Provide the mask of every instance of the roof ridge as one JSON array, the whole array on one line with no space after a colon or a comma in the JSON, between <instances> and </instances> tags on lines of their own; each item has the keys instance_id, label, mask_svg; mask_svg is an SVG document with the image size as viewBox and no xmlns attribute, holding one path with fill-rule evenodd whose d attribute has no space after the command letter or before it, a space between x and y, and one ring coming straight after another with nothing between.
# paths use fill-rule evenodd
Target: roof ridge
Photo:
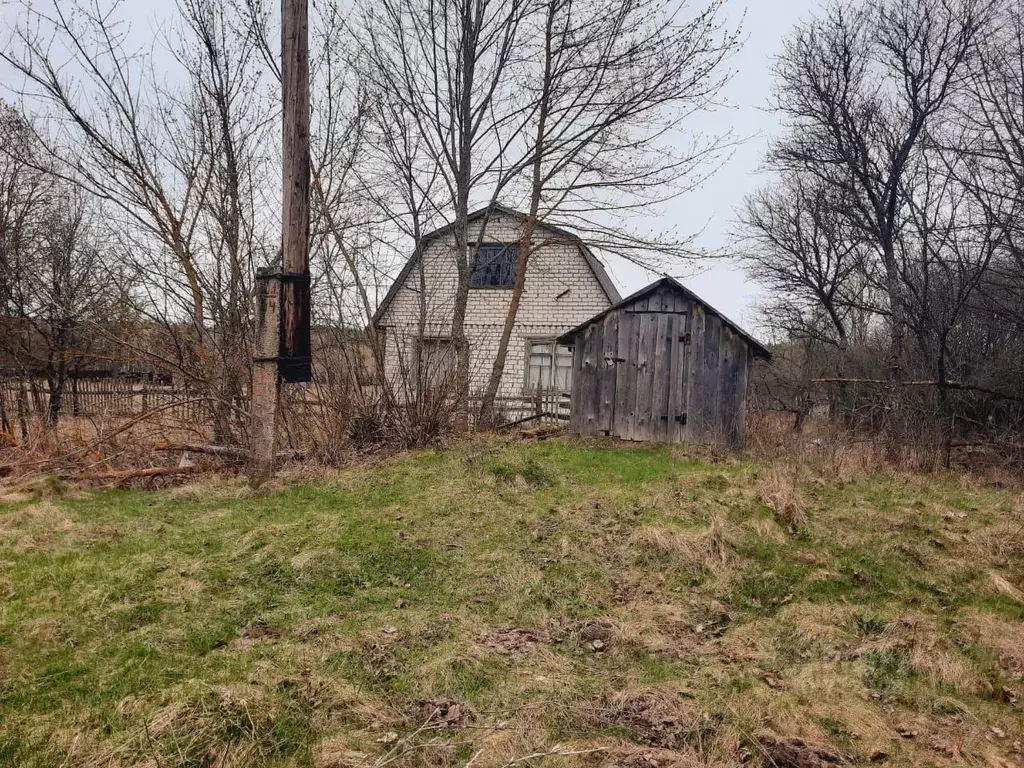
<instances>
[{"instance_id":1,"label":"roof ridge","mask_svg":"<svg viewBox=\"0 0 1024 768\"><path fill-rule=\"evenodd\" d=\"M699 303L710 313L715 315L746 341L765 359L771 359L771 352L759 341L737 323L703 299L676 278L665 275L622 299L608 308L600 312L559 337L559 341L569 340L592 323L610 313L627 305L633 301L663 285L668 285L682 292L691 300Z\"/></svg>"}]
</instances>

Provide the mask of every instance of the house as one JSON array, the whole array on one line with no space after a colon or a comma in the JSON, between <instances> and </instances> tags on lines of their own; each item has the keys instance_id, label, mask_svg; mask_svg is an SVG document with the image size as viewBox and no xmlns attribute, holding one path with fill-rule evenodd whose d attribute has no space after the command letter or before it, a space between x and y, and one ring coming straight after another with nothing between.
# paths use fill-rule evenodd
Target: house
<instances>
[{"instance_id":1,"label":"house","mask_svg":"<svg viewBox=\"0 0 1024 768\"><path fill-rule=\"evenodd\" d=\"M578 235L558 227L540 223L535 230L524 290L508 350L499 396L514 398L539 389L568 391L570 384L571 350L555 341L561 334L621 299L601 263ZM431 387L443 387L454 379L455 355L450 339L457 279L454 229L450 224L424 236L376 311L372 324L383 336L385 374L397 391L415 392L416 370ZM480 245L468 301L465 328L470 347L471 392L479 393L485 388L497 350L512 293L526 215L497 205L470 214L469 241ZM481 231L486 216L486 231Z\"/></svg>"},{"instance_id":2,"label":"house","mask_svg":"<svg viewBox=\"0 0 1024 768\"><path fill-rule=\"evenodd\" d=\"M557 343L574 348L571 401L570 430L583 435L613 435L624 439L724 444L739 448L744 442L748 369L754 358L770 359L771 353L757 340L673 278L665 276L560 336Z\"/></svg>"}]
</instances>

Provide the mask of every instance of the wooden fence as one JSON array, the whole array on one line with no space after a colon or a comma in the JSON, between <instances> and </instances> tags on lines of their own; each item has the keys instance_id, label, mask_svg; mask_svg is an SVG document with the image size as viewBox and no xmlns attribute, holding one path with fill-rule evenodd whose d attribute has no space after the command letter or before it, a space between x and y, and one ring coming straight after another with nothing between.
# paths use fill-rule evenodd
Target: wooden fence
<instances>
[{"instance_id":1,"label":"wooden fence","mask_svg":"<svg viewBox=\"0 0 1024 768\"><path fill-rule=\"evenodd\" d=\"M501 417L498 421L509 427L530 422L541 424L556 424L568 422L570 411L570 396L568 392L557 389L539 389L532 392L518 395L497 396L495 406ZM472 398L471 409L474 404L479 404L479 398Z\"/></svg>"},{"instance_id":2,"label":"wooden fence","mask_svg":"<svg viewBox=\"0 0 1024 768\"><path fill-rule=\"evenodd\" d=\"M64 388L61 410L62 415L90 417L125 417L139 415L155 409L171 418L203 425L210 420L206 402L197 402L192 393L182 388L140 377L71 378ZM37 378L2 378L0 382L0 407L9 420L27 413L44 413L49 409L50 395L47 381Z\"/></svg>"},{"instance_id":3,"label":"wooden fence","mask_svg":"<svg viewBox=\"0 0 1024 768\"><path fill-rule=\"evenodd\" d=\"M196 401L195 394L182 387L138 377L72 378L65 387L61 411L62 415L88 417L132 417L157 409L164 418L188 422L194 425L207 425L211 420L208 403ZM538 389L520 394L497 396L495 405L499 423L509 425L532 423L553 424L568 422L570 407L569 393L561 390ZM46 380L37 378L0 378L0 410L10 422L22 414L46 412L49 402L49 390ZM287 400L290 408L320 407L317 387L305 387ZM481 400L480 395L473 395L470 404L472 413L478 410ZM248 397L243 395L237 405L240 410L246 410Z\"/></svg>"}]
</instances>

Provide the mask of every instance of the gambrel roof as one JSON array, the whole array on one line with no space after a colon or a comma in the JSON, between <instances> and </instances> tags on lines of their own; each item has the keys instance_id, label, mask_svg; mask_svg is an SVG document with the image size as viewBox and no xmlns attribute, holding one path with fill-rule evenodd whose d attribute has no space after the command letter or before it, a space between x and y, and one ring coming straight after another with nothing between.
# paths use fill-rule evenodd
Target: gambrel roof
<instances>
[{"instance_id":1,"label":"gambrel roof","mask_svg":"<svg viewBox=\"0 0 1024 768\"><path fill-rule=\"evenodd\" d=\"M608 299L610 303L614 304L620 301L621 297L602 264L577 234L539 220L538 226L562 236L578 245L580 251ZM414 268L419 254L427 243L454 230L455 224L451 223L423 235L419 244L404 266L375 312L372 321L373 327L377 325ZM470 222L495 214L524 221L528 218L527 214L496 204L472 212L467 216Z\"/></svg>"}]
</instances>

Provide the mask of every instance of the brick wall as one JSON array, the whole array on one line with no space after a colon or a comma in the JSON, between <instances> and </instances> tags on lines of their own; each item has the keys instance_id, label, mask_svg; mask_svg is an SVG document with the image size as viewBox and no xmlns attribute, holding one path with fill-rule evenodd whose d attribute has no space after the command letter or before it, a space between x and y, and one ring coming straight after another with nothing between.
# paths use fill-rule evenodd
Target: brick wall
<instances>
[{"instance_id":1,"label":"brick wall","mask_svg":"<svg viewBox=\"0 0 1024 768\"><path fill-rule=\"evenodd\" d=\"M523 391L528 339L554 338L611 305L609 300L577 244L542 227L536 232L523 295L510 343L500 391L504 395L518 395ZM471 350L471 389L479 392L486 384L497 349L512 289L480 288L471 289L467 308L466 331ZM413 365L420 308L418 268L414 268L378 323L386 327L386 374L396 384ZM426 287L426 337L450 337L456 278L454 234L431 240L424 253L424 275ZM516 242L522 238L522 221L495 213L489 221L484 242ZM477 239L480 223L471 223L470 240Z\"/></svg>"}]
</instances>

